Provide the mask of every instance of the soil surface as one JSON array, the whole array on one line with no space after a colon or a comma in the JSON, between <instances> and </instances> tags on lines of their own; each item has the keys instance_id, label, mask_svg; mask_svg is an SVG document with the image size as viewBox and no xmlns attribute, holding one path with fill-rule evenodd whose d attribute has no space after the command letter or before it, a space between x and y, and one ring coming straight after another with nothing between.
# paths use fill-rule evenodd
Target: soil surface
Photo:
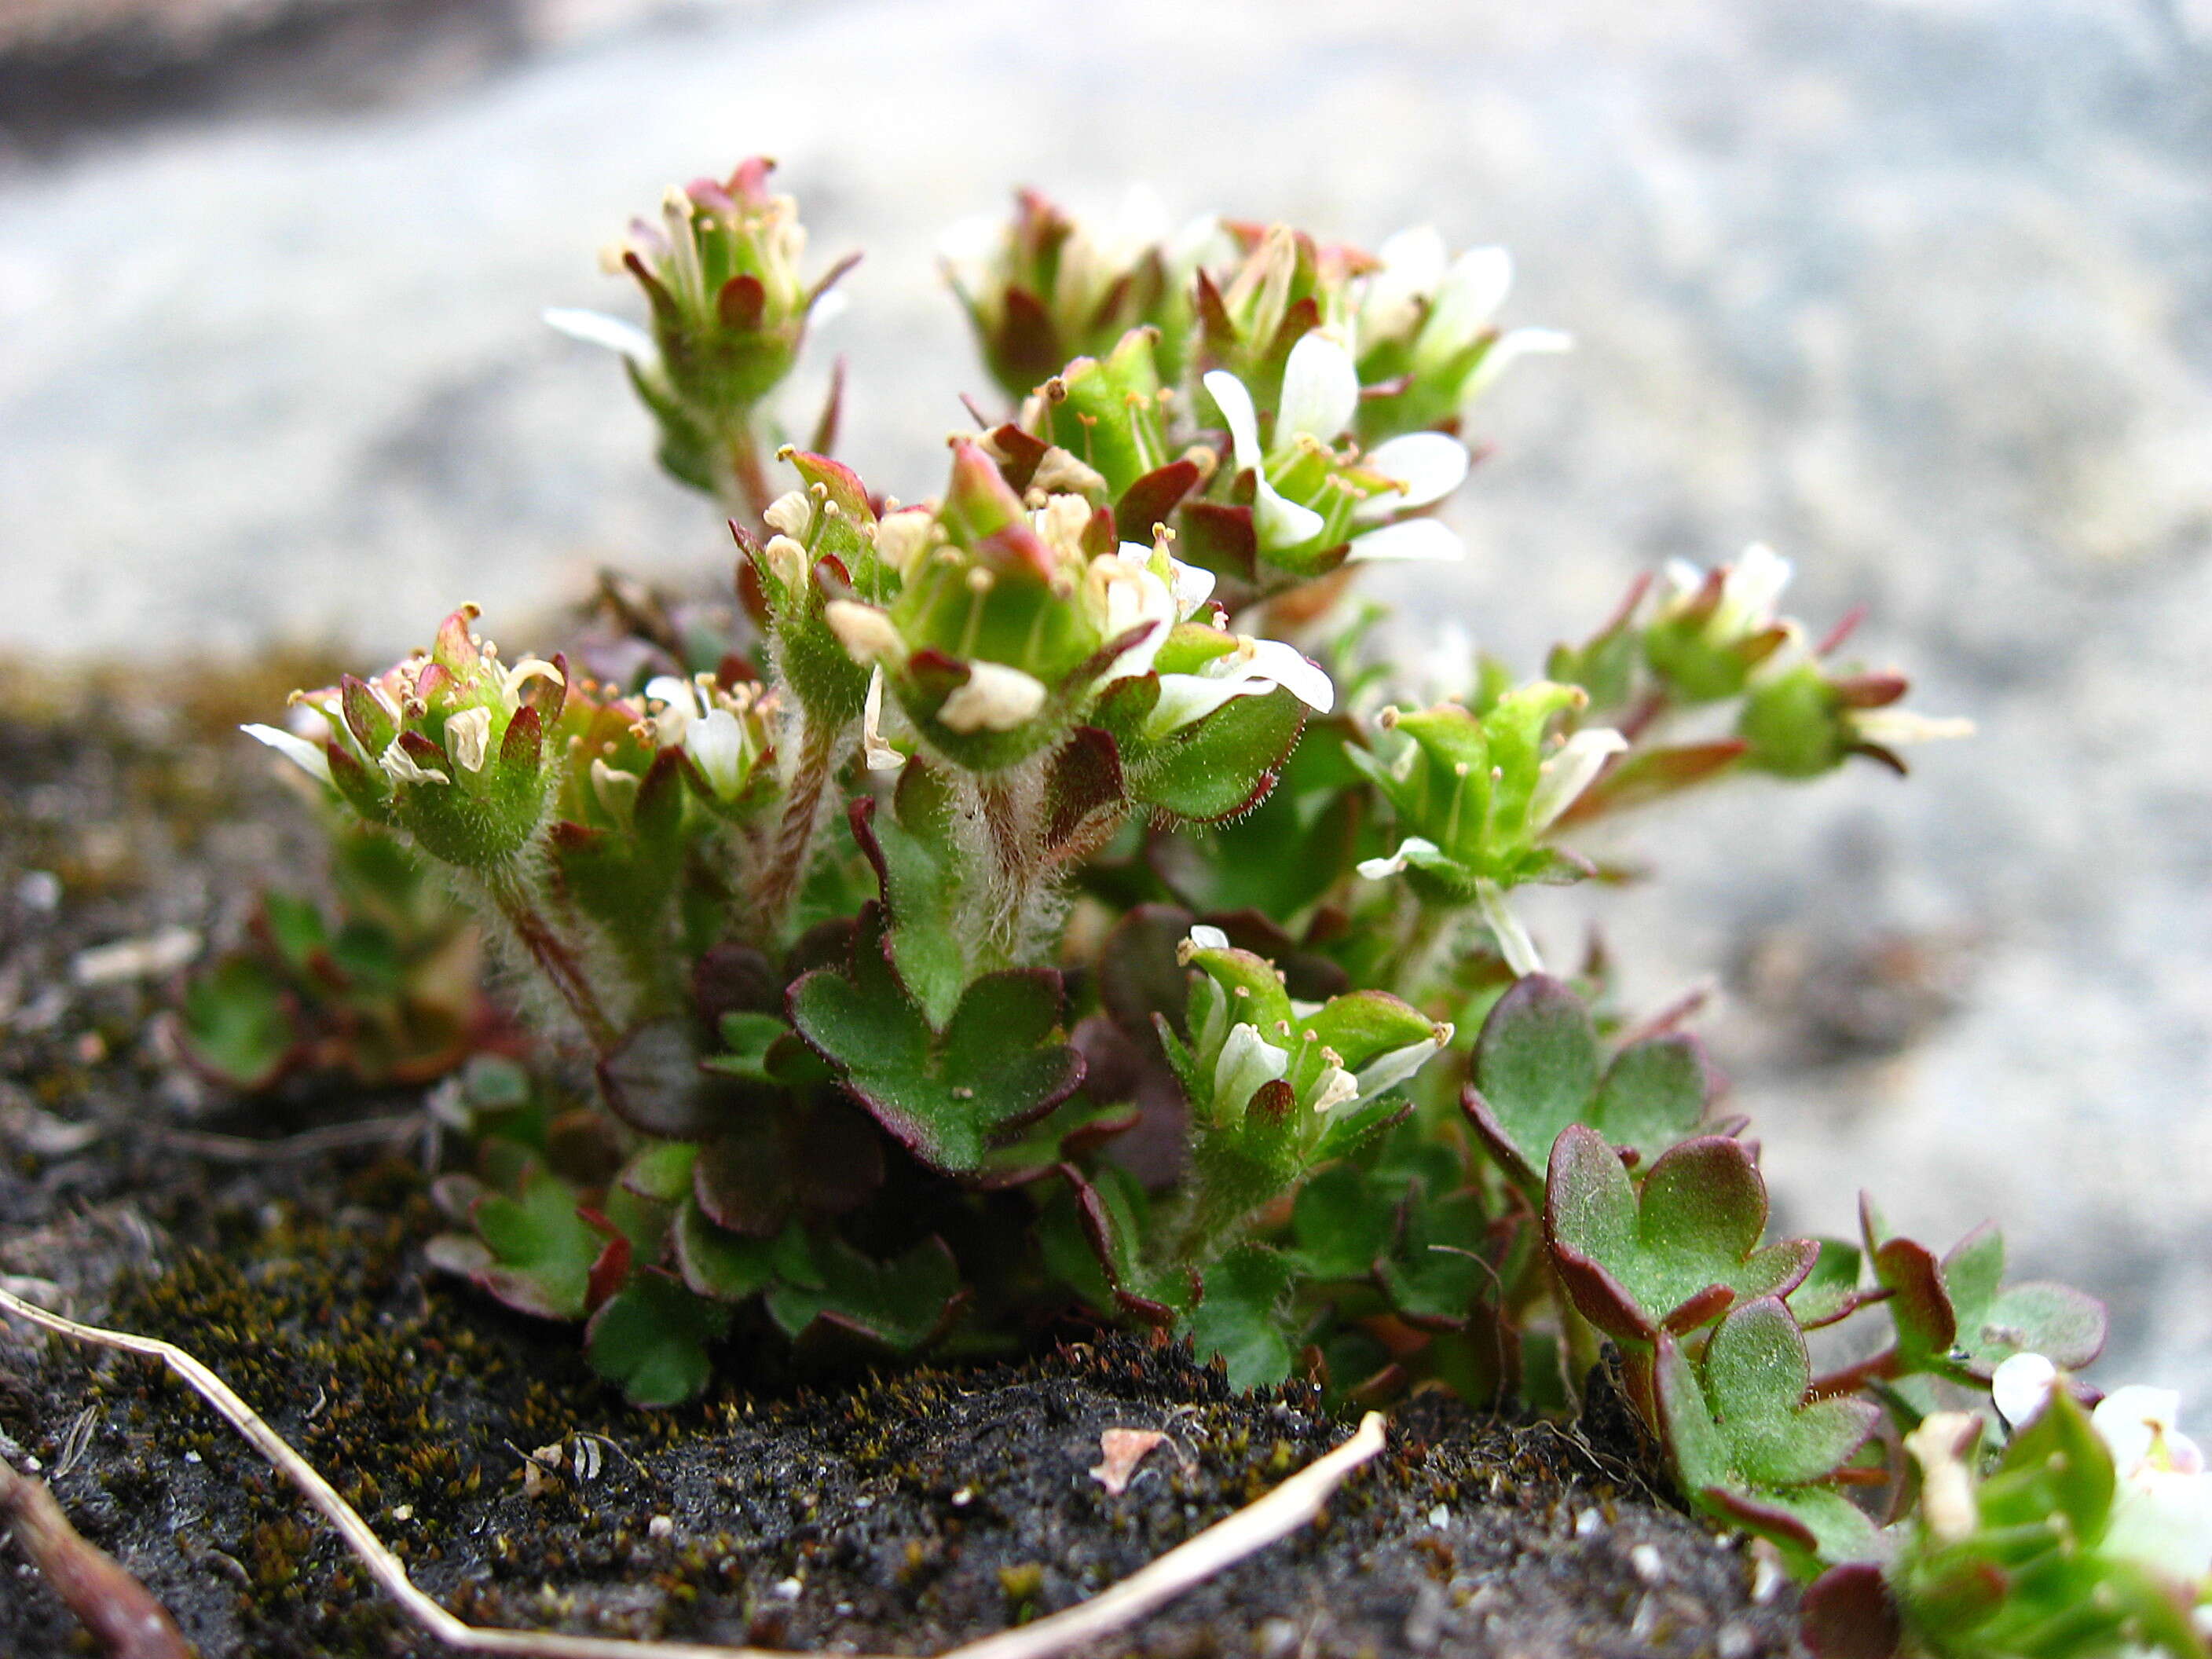
<instances>
[{"instance_id":1,"label":"soil surface","mask_svg":"<svg viewBox=\"0 0 2212 1659\"><path fill-rule=\"evenodd\" d=\"M0 1280L49 1305L185 1344L225 1376L362 1510L433 1595L477 1622L830 1650L928 1653L1090 1596L1267 1490L1344 1437L1304 1386L1240 1397L1183 1352L1071 1323L1018 1363L855 1374L734 1336L707 1399L674 1413L634 1412L586 1369L574 1332L514 1316L426 1267L429 1173L448 1157L413 1093L309 1079L247 1103L192 1077L164 1034L182 957L235 936L257 880L312 881L313 826L229 722L279 701L273 685L207 679L0 685ZM1099 1652L1176 1656L1795 1654L1794 1593L1663 1500L1629 1441L1600 1426L1491 1419L1427 1396L1397 1411L1389 1450L1343 1487L1322 1521L1185 1596ZM0 1332L0 1454L40 1467L75 1522L159 1595L204 1655L426 1655L441 1650L404 1626L318 1519L195 1396L146 1361L64 1346L10 1326ZM0 1650L26 1659L92 1650L56 1599L10 1550L0 1608ZM1113 1427L1164 1433L1118 1497L1090 1474ZM146 940L137 972L88 967L88 949Z\"/></svg>"}]
</instances>

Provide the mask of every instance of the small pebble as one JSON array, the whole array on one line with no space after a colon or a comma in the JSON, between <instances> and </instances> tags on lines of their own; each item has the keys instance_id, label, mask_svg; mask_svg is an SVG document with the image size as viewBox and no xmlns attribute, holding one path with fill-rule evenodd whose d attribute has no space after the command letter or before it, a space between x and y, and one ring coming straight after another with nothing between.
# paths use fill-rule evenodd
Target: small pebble
<instances>
[{"instance_id":1,"label":"small pebble","mask_svg":"<svg viewBox=\"0 0 2212 1659\"><path fill-rule=\"evenodd\" d=\"M392 1519L401 1523L412 1520L415 1512L412 1505L402 1504L391 1511Z\"/></svg>"},{"instance_id":2,"label":"small pebble","mask_svg":"<svg viewBox=\"0 0 2212 1659\"><path fill-rule=\"evenodd\" d=\"M794 1576L781 1580L773 1586L771 1593L781 1600L795 1601L802 1592L803 1587L802 1581Z\"/></svg>"},{"instance_id":3,"label":"small pebble","mask_svg":"<svg viewBox=\"0 0 2212 1659\"><path fill-rule=\"evenodd\" d=\"M1599 1510L1594 1508L1583 1510L1577 1517L1573 1530L1576 1536L1584 1538L1594 1536L1602 1528L1602 1517Z\"/></svg>"},{"instance_id":4,"label":"small pebble","mask_svg":"<svg viewBox=\"0 0 2212 1659\"><path fill-rule=\"evenodd\" d=\"M673 1536L674 1524L672 1517L666 1515L655 1515L650 1518L647 1529L649 1537L658 1540L665 1540Z\"/></svg>"},{"instance_id":5,"label":"small pebble","mask_svg":"<svg viewBox=\"0 0 2212 1659\"><path fill-rule=\"evenodd\" d=\"M1664 1583L1668 1576L1664 1560L1657 1548L1650 1543L1643 1543L1634 1547L1629 1553L1629 1561L1639 1578L1647 1585L1656 1586Z\"/></svg>"},{"instance_id":6,"label":"small pebble","mask_svg":"<svg viewBox=\"0 0 2212 1659\"><path fill-rule=\"evenodd\" d=\"M1431 1528L1441 1529L1447 1526L1450 1516L1447 1506L1439 1503L1429 1511L1426 1519Z\"/></svg>"},{"instance_id":7,"label":"small pebble","mask_svg":"<svg viewBox=\"0 0 2212 1659\"><path fill-rule=\"evenodd\" d=\"M15 900L26 910L36 913L51 913L58 908L63 895L63 885L58 877L50 871L31 870L20 876L15 889Z\"/></svg>"},{"instance_id":8,"label":"small pebble","mask_svg":"<svg viewBox=\"0 0 2212 1659\"><path fill-rule=\"evenodd\" d=\"M965 1507L972 1501L974 1495L972 1489L963 1486L952 1492L950 1502L956 1507Z\"/></svg>"}]
</instances>

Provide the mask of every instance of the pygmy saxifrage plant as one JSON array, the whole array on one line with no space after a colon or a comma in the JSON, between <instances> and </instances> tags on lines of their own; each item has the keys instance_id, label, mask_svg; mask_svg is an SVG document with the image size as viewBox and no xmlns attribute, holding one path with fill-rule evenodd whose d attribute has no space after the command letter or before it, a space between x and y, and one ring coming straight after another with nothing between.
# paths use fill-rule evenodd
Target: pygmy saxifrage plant
<instances>
[{"instance_id":1,"label":"pygmy saxifrage plant","mask_svg":"<svg viewBox=\"0 0 2212 1659\"><path fill-rule=\"evenodd\" d=\"M482 1055L449 1087L477 1132L477 1173L445 1177L436 1261L520 1310L585 1324L592 1363L642 1406L694 1395L732 1326L812 1348L992 1352L1071 1306L1189 1340L1242 1385L1309 1376L1346 1401L1442 1383L1474 1402L1565 1407L1606 1377L1658 1437L1686 1501L1819 1580L1807 1603L1817 1644L1889 1634L1949 1654L2201 1651L2189 1611L2212 1561L2212 1502L2169 1410L2142 1433L2082 1413L2104 1314L2063 1286L2005 1284L2002 1239L1985 1228L1940 1258L1865 1212L1862 1239L1771 1239L1759 1167L1680 1010L1634 1029L1608 1007L1601 962L1555 977L1515 914L1515 889L1596 874L1571 842L1600 819L1748 772L1802 781L1955 727L1901 712L1902 678L1854 669L1778 606L1789 567L1763 547L1711 571L1674 565L1530 681L1483 657L1449 696L1419 707L1337 611L1359 563L1459 556L1435 508L1469 471L1461 423L1510 361L1565 340L1493 325L1510 276L1505 255L1410 230L1371 255L1279 226L1082 225L1030 194L1008 227L962 238L947 269L1010 412L955 436L942 493L902 507L835 458L836 390L806 449L781 444L769 407L839 265L810 283L795 210L757 161L672 193L611 254L644 292L648 326L557 312L556 326L621 351L672 473L729 513L740 554L730 620L625 600L622 629L547 656L503 655L462 607L423 651L378 675L300 694L291 725L247 728L313 775L337 817L441 872L522 983L540 1041L533 1070ZM1816 1376L1806 1335L1873 1309L1889 1334ZM253 1026L206 987L196 1024L254 1057ZM1960 1409L2002 1376L2014 1385L2005 1419Z\"/></svg>"}]
</instances>

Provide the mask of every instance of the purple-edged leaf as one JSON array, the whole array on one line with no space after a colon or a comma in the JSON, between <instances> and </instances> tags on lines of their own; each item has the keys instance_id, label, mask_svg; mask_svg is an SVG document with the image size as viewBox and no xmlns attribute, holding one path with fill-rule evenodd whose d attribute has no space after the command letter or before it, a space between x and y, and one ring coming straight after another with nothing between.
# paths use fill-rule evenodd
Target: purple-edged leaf
<instances>
[{"instance_id":1,"label":"purple-edged leaf","mask_svg":"<svg viewBox=\"0 0 2212 1659\"><path fill-rule=\"evenodd\" d=\"M1136 478L1114 506L1114 517L1119 539L1148 544L1152 538L1154 526L1169 523L1175 509L1199 481L1200 472L1194 461L1178 459Z\"/></svg>"},{"instance_id":2,"label":"purple-edged leaf","mask_svg":"<svg viewBox=\"0 0 2212 1659\"><path fill-rule=\"evenodd\" d=\"M1904 1637L1899 1610L1879 1567L1868 1562L1849 1562L1828 1569L1806 1589L1800 1603L1801 1634L1815 1659L1895 1659Z\"/></svg>"},{"instance_id":3,"label":"purple-edged leaf","mask_svg":"<svg viewBox=\"0 0 2212 1659\"><path fill-rule=\"evenodd\" d=\"M2003 1285L2004 1249L2001 1234L1987 1224L1971 1233L1939 1261L1926 1248L1909 1239L1883 1237L1883 1223L1869 1199L1862 1199L1862 1218L1876 1279L1893 1294L1890 1305L1897 1333L1898 1374L1930 1373L1963 1382L1985 1384L2002 1360L2021 1352L2039 1352L2063 1369L2077 1369L2093 1361L2104 1346L2107 1320L2101 1303L2067 1285L2041 1281Z\"/></svg>"},{"instance_id":4,"label":"purple-edged leaf","mask_svg":"<svg viewBox=\"0 0 2212 1659\"><path fill-rule=\"evenodd\" d=\"M1668 1035L1632 1043L1615 1056L1599 1087L1591 1121L1614 1145L1632 1147L1647 1162L1697 1133L1713 1092L1713 1078L1701 1043L1686 1035Z\"/></svg>"},{"instance_id":5,"label":"purple-edged leaf","mask_svg":"<svg viewBox=\"0 0 2212 1659\"><path fill-rule=\"evenodd\" d=\"M1094 726L1076 726L1066 743L1052 755L1045 770L1042 856L1048 866L1087 856L1111 836L1128 808L1118 748L1114 738Z\"/></svg>"},{"instance_id":6,"label":"purple-edged leaf","mask_svg":"<svg viewBox=\"0 0 2212 1659\"><path fill-rule=\"evenodd\" d=\"M1638 1191L1619 1157L1596 1129L1571 1124L1555 1142L1547 1187L1545 1235L1562 1278L1585 1316L1622 1340L1649 1341L1662 1325L1682 1333L1705 1322L1735 1302L1785 1294L1804 1279L1819 1252L1813 1240L1793 1240L1760 1245L1767 1210L1765 1184L1741 1144L1720 1136L1700 1137L1673 1148L1654 1164Z\"/></svg>"},{"instance_id":7,"label":"purple-edged leaf","mask_svg":"<svg viewBox=\"0 0 2212 1659\"><path fill-rule=\"evenodd\" d=\"M599 1375L621 1386L633 1406L656 1407L675 1405L698 1394L712 1372L706 1348L728 1328L728 1309L693 1292L673 1275L653 1268L638 1274L599 1308L586 1330L586 1356Z\"/></svg>"},{"instance_id":8,"label":"purple-edged leaf","mask_svg":"<svg viewBox=\"0 0 2212 1659\"><path fill-rule=\"evenodd\" d=\"M798 1195L787 1144L776 1115L763 1111L747 1114L702 1146L692 1172L692 1194L698 1208L718 1226L750 1238L768 1238L779 1231L791 1215Z\"/></svg>"},{"instance_id":9,"label":"purple-edged leaf","mask_svg":"<svg viewBox=\"0 0 2212 1659\"><path fill-rule=\"evenodd\" d=\"M846 1087L887 1130L931 1166L954 1174L978 1170L993 1140L1048 1112L1074 1091L1083 1079L1083 1060L1073 1047L1054 1039L1063 1000L1058 975L1046 969L1010 970L987 975L967 987L944 1030L934 1030L891 965L879 906L864 906L850 975L819 969L795 983L788 998L792 1021L808 1042L841 1073Z\"/></svg>"},{"instance_id":10,"label":"purple-edged leaf","mask_svg":"<svg viewBox=\"0 0 2212 1659\"><path fill-rule=\"evenodd\" d=\"M1475 1044L1472 1080L1462 1098L1463 1108L1487 1146L1524 1190L1533 1192L1559 1133L1587 1114L1599 1085L1599 1053L1595 1030L1584 1003L1561 982L1539 973L1521 977L1494 1006Z\"/></svg>"},{"instance_id":11,"label":"purple-edged leaf","mask_svg":"<svg viewBox=\"0 0 2212 1659\"><path fill-rule=\"evenodd\" d=\"M994 1189L1027 1184L1052 1174L1068 1158L1096 1147L1135 1127L1141 1115L1139 1105L1127 1102L1097 1103L1079 1092L987 1153L975 1178L979 1185Z\"/></svg>"},{"instance_id":12,"label":"purple-edged leaf","mask_svg":"<svg viewBox=\"0 0 2212 1659\"><path fill-rule=\"evenodd\" d=\"M1182 907L1147 902L1131 908L1109 933L1097 958L1097 974L1100 999L1116 1026L1149 1048L1153 1041L1152 1016L1163 1015L1179 1032L1184 1030L1188 994L1188 972L1177 957L1177 946L1188 936L1195 917Z\"/></svg>"},{"instance_id":13,"label":"purple-edged leaf","mask_svg":"<svg viewBox=\"0 0 2212 1659\"><path fill-rule=\"evenodd\" d=\"M1723 1320L1710 1340L1705 1360L1706 1389L1729 1445L1731 1465L1742 1478L1758 1486L1793 1486L1827 1479L1865 1443L1881 1416L1874 1401L1850 1397L1808 1401L1812 1370L1803 1334L1780 1299L1768 1296L1740 1305Z\"/></svg>"},{"instance_id":14,"label":"purple-edged leaf","mask_svg":"<svg viewBox=\"0 0 2212 1659\"><path fill-rule=\"evenodd\" d=\"M525 1171L516 1196L489 1192L477 1199L470 1218L488 1257L466 1269L473 1283L510 1307L542 1317L570 1321L582 1316L589 1309L592 1274L607 1246L605 1237L579 1214L577 1194L568 1184L539 1168Z\"/></svg>"},{"instance_id":15,"label":"purple-edged leaf","mask_svg":"<svg viewBox=\"0 0 2212 1659\"><path fill-rule=\"evenodd\" d=\"M1103 1312L1122 1314L1154 1327L1169 1327L1191 1299L1187 1289L1168 1276L1155 1278L1146 1272L1139 1254L1150 1207L1144 1189L1125 1169L1103 1164L1091 1178L1069 1164L1059 1170L1067 1187L1066 1201L1048 1206L1039 1224L1040 1244L1048 1271Z\"/></svg>"},{"instance_id":16,"label":"purple-edged leaf","mask_svg":"<svg viewBox=\"0 0 2212 1659\"><path fill-rule=\"evenodd\" d=\"M597 1066L602 1097L617 1116L643 1133L666 1139L695 1140L714 1127L721 1116L723 1102L714 1081L701 1074L699 1048L687 1022L672 1018L649 1021L628 1035Z\"/></svg>"}]
</instances>

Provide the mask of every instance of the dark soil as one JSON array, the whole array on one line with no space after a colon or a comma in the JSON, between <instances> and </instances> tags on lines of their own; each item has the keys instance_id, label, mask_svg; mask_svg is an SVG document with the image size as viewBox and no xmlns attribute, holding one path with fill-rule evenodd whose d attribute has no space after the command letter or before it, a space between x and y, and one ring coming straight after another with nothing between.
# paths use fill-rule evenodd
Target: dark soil
<instances>
[{"instance_id":1,"label":"dark soil","mask_svg":"<svg viewBox=\"0 0 2212 1659\"><path fill-rule=\"evenodd\" d=\"M1072 1326L1023 1364L863 1374L800 1368L733 1340L708 1400L675 1413L633 1412L586 1370L573 1332L520 1319L426 1270L420 1245L435 1228L426 1172L446 1150L407 1122L386 1146L333 1146L331 1125L413 1110L416 1097L309 1081L252 1105L230 1099L178 1065L162 1033L175 974L84 987L70 967L86 947L186 927L215 949L239 928L256 880L309 878L313 826L228 722L281 701L270 682L0 686L0 1265L23 1294L188 1346L234 1384L394 1541L427 1589L476 1621L793 1647L927 1653L1089 1596L1254 1498L1343 1438L1304 1388L1242 1397L1178 1351ZM1100 1652L1178 1656L1795 1654L1793 1593L1759 1581L1750 1559L1656 1498L1626 1439L1601 1428L1493 1420L1425 1396L1396 1412L1389 1451L1350 1480L1320 1522L1189 1594ZM403 1625L316 1517L194 1395L145 1361L58 1345L10 1327L0 1334L0 1453L39 1461L76 1523L147 1583L206 1655L425 1655L439 1650ZM60 1605L9 1550L0 1651L21 1658L91 1651ZM1110 1426L1165 1431L1126 1494L1110 1497L1089 1473ZM560 1472L526 1467L541 1447Z\"/></svg>"}]
</instances>

